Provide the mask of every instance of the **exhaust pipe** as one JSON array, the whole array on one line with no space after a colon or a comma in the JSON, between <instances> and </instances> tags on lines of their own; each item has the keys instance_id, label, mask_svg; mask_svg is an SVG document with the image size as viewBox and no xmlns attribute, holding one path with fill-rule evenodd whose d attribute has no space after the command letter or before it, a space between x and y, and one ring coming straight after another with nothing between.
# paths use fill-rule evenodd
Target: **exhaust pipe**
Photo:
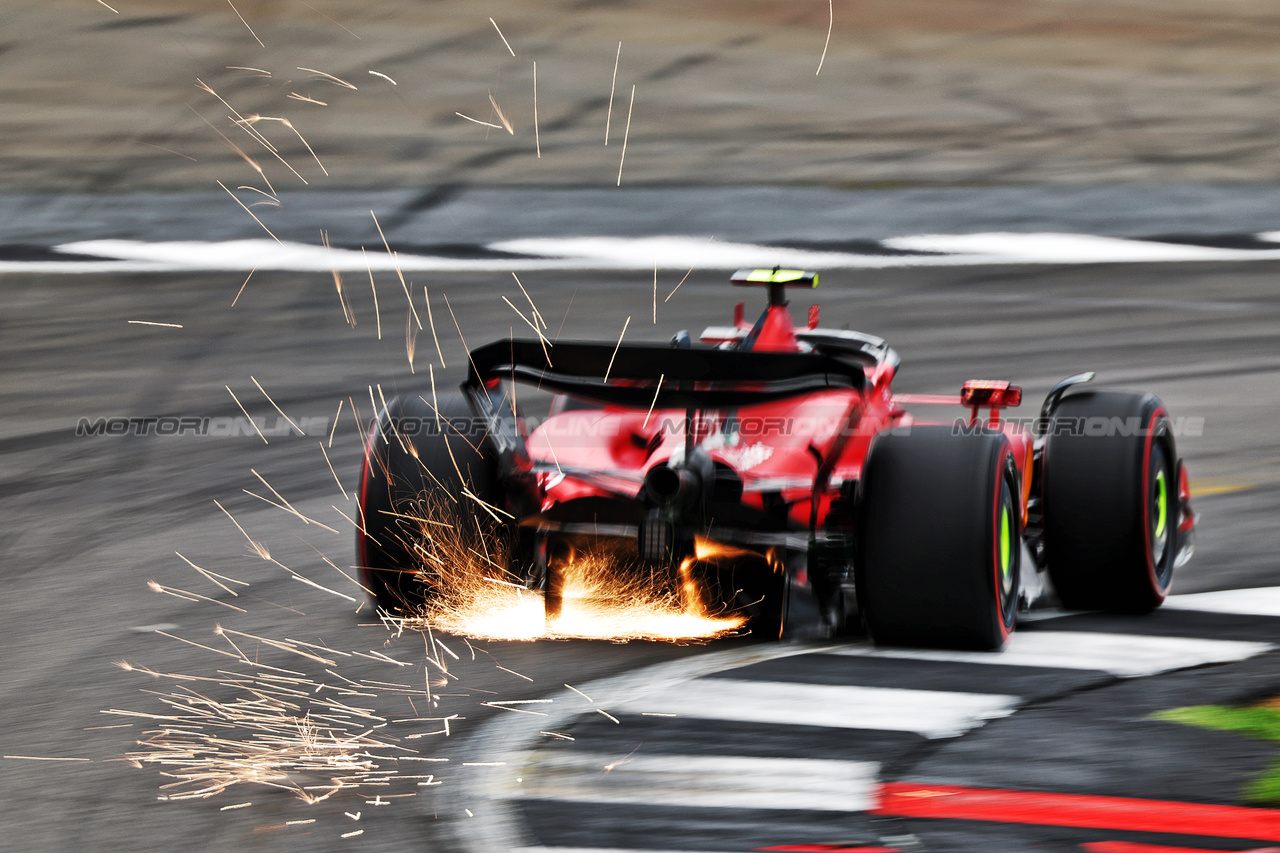
<instances>
[{"instance_id":1,"label":"exhaust pipe","mask_svg":"<svg viewBox=\"0 0 1280 853\"><path fill-rule=\"evenodd\" d=\"M690 506L697 503L704 489L703 478L687 467L672 468L663 464L650 470L644 479L643 490L646 497L653 503L662 508L680 508Z\"/></svg>"}]
</instances>

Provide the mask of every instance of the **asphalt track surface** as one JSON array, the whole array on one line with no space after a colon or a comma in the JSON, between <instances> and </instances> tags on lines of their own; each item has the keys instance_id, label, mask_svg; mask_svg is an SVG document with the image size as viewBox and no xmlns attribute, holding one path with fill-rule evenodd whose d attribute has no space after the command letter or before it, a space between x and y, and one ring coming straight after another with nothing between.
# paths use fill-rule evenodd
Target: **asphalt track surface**
<instances>
[{"instance_id":1,"label":"asphalt track surface","mask_svg":"<svg viewBox=\"0 0 1280 853\"><path fill-rule=\"evenodd\" d=\"M207 801L159 802L159 773L122 763L144 723L105 710L164 711L152 690L174 687L113 665L119 659L170 673L211 676L228 659L153 632L157 629L213 647L215 623L263 638L321 642L331 648L383 652L410 665L399 669L366 657L341 666L345 677L395 680L407 672L423 678L422 639L392 640L350 602L292 580L285 570L251 555L245 538L214 504L217 499L277 561L333 588L353 591L316 553L346 568L353 560L349 527L331 508L344 500L318 444L334 431L329 457L345 490L353 488L360 456L360 435L345 400L354 400L367 417L370 383L390 391L423 389L431 359L443 384L466 358L456 330L435 301L444 372L428 330L418 336L415 374L406 360L404 295L392 276L380 277L382 340L377 339L369 283L347 277L358 327L347 326L329 275L261 272L252 276L233 308L243 277L224 274L73 276L7 274L0 336L3 408L1 505L8 522L0 535L5 587L2 754L92 760L69 762L4 759L0 780L5 850L169 850L185 844L205 850L454 849L473 844L485 803L467 801L484 758L469 735L504 725L486 699L532 699L655 664L690 662L715 653L757 655L761 647L737 640L695 645L596 642L478 643L474 662L458 641L457 686L435 715L460 714L450 737L415 742L424 755L455 758L433 786L383 808L362 789L307 807L287 793L246 785ZM1092 368L1106 386L1155 391L1175 415L1205 418L1203 432L1179 443L1200 494L1200 553L1176 580L1179 593L1275 585L1274 520L1280 499L1280 439L1273 425L1280 391L1280 311L1275 262L1248 263L866 270L825 273L818 293L825 322L882 334L903 354L899 391L948 392L970 377L1009 377L1036 401L1058 377ZM668 303L662 300L680 277L661 273L655 325L652 273L529 273L521 279L554 332L565 338L615 339L629 316L630 340L665 340L673 330L725 322L737 294L728 291L726 272L693 272ZM572 846L726 850L902 834L827 818L820 831L802 820L790 837L754 810L702 823L696 834L678 820L646 819L617 836L617 816L550 799L527 812L534 840L573 826ZM254 416L278 417L254 379L286 414L312 424L308 437L76 437L80 417L239 416L228 385ZM470 345L506 336L522 324L500 297L521 297L508 275L433 274L433 301L446 293ZM1028 736L962 759L976 781L1014 763L1028 779L1053 780L1081 735L1054 713ZM1166 689L1171 704L1274 686L1271 659L1263 656L1237 677L1210 666ZM1260 750L1202 738L1176 758L1183 777L1211 765L1238 781L1257 769ZM1165 743L1124 740L1127 771L1096 767L1100 794L1150 796L1136 767L1168 761ZM149 592L147 580L233 602L174 554L250 584L233 609ZM1037 840L1002 831L980 839L952 826L925 849L1018 849ZM334 535L243 493L246 489L268 495L253 470L302 513L340 530ZM839 742L798 743L791 758L839 758ZM297 665L298 657L255 642L253 655L282 668ZM1067 692L1063 698L1076 723L1094 713ZM1231 782L1207 796L1232 803ZM885 683L911 684L905 667ZM1228 639L1234 628L1209 627Z\"/></svg>"}]
</instances>

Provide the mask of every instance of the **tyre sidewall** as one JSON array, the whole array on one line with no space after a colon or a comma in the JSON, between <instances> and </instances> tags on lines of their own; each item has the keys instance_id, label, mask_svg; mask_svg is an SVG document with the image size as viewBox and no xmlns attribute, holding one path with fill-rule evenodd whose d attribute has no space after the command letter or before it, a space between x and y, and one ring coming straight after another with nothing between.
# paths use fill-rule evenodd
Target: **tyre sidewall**
<instances>
[{"instance_id":1,"label":"tyre sidewall","mask_svg":"<svg viewBox=\"0 0 1280 853\"><path fill-rule=\"evenodd\" d=\"M1146 612L1162 604L1171 585L1175 546L1170 540L1158 565L1152 554L1153 487L1158 467L1163 469L1167 493L1166 524L1176 524L1177 457L1171 425L1163 404L1155 396L1110 392L1082 392L1062 399L1050 420L1043 458L1042 482L1046 560L1051 580L1065 607L1124 612ZM1138 430L1129 429L1136 419Z\"/></svg>"}]
</instances>

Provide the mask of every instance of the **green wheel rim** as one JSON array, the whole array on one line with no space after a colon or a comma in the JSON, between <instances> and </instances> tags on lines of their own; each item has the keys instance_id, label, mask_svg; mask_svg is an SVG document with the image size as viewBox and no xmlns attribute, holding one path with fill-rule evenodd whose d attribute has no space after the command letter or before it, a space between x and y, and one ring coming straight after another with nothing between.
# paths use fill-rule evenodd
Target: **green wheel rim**
<instances>
[{"instance_id":1,"label":"green wheel rim","mask_svg":"<svg viewBox=\"0 0 1280 853\"><path fill-rule=\"evenodd\" d=\"M1156 475L1156 519L1155 534L1157 538L1162 538L1165 534L1167 524L1168 506L1168 492L1165 472L1162 468Z\"/></svg>"},{"instance_id":2,"label":"green wheel rim","mask_svg":"<svg viewBox=\"0 0 1280 853\"><path fill-rule=\"evenodd\" d=\"M1007 503L1002 506L1000 532L1000 558L1001 580L1002 590L1006 596L1011 590L1012 577L1011 572L1012 543L1010 509Z\"/></svg>"}]
</instances>

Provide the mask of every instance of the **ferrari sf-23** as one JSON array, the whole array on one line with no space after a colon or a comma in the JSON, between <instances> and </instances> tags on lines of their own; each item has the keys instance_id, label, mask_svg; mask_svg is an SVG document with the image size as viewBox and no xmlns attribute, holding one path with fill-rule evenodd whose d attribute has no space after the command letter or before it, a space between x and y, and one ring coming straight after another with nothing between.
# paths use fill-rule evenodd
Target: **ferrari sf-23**
<instances>
[{"instance_id":1,"label":"ferrari sf-23","mask_svg":"<svg viewBox=\"0 0 1280 853\"><path fill-rule=\"evenodd\" d=\"M667 344L505 339L471 350L469 372L459 392L406 394L388 400L369 431L359 491L364 528L357 533L357 561L377 605L392 614L410 614L437 593L438 569L422 556L423 513L450 506L473 554L501 541L499 580L542 592L549 620L564 607L564 578L575 561L596 550L610 554L616 568L678 591L694 589L704 612L743 615L753 633L767 637L822 636L864 631L880 644L997 649L1011 636L1019 611L1046 604L1133 614L1151 611L1164 601L1175 570L1192 555L1196 519L1171 419L1161 401L1149 394L1094 390L1091 372L1064 379L1048 393L1037 418L1011 419L1004 410L1020 405L1022 390L1008 381L969 380L956 395L895 394L891 388L900 356L878 336L821 327L816 304L798 329L788 311L787 288L816 288L817 274L776 269L739 271L731 283L763 288L768 304L753 323L737 304L732 325L705 329L696 341L682 331ZM968 407L968 417L928 420L911 412L939 405ZM550 394L545 418L522 415L521 403Z\"/></svg>"}]
</instances>

